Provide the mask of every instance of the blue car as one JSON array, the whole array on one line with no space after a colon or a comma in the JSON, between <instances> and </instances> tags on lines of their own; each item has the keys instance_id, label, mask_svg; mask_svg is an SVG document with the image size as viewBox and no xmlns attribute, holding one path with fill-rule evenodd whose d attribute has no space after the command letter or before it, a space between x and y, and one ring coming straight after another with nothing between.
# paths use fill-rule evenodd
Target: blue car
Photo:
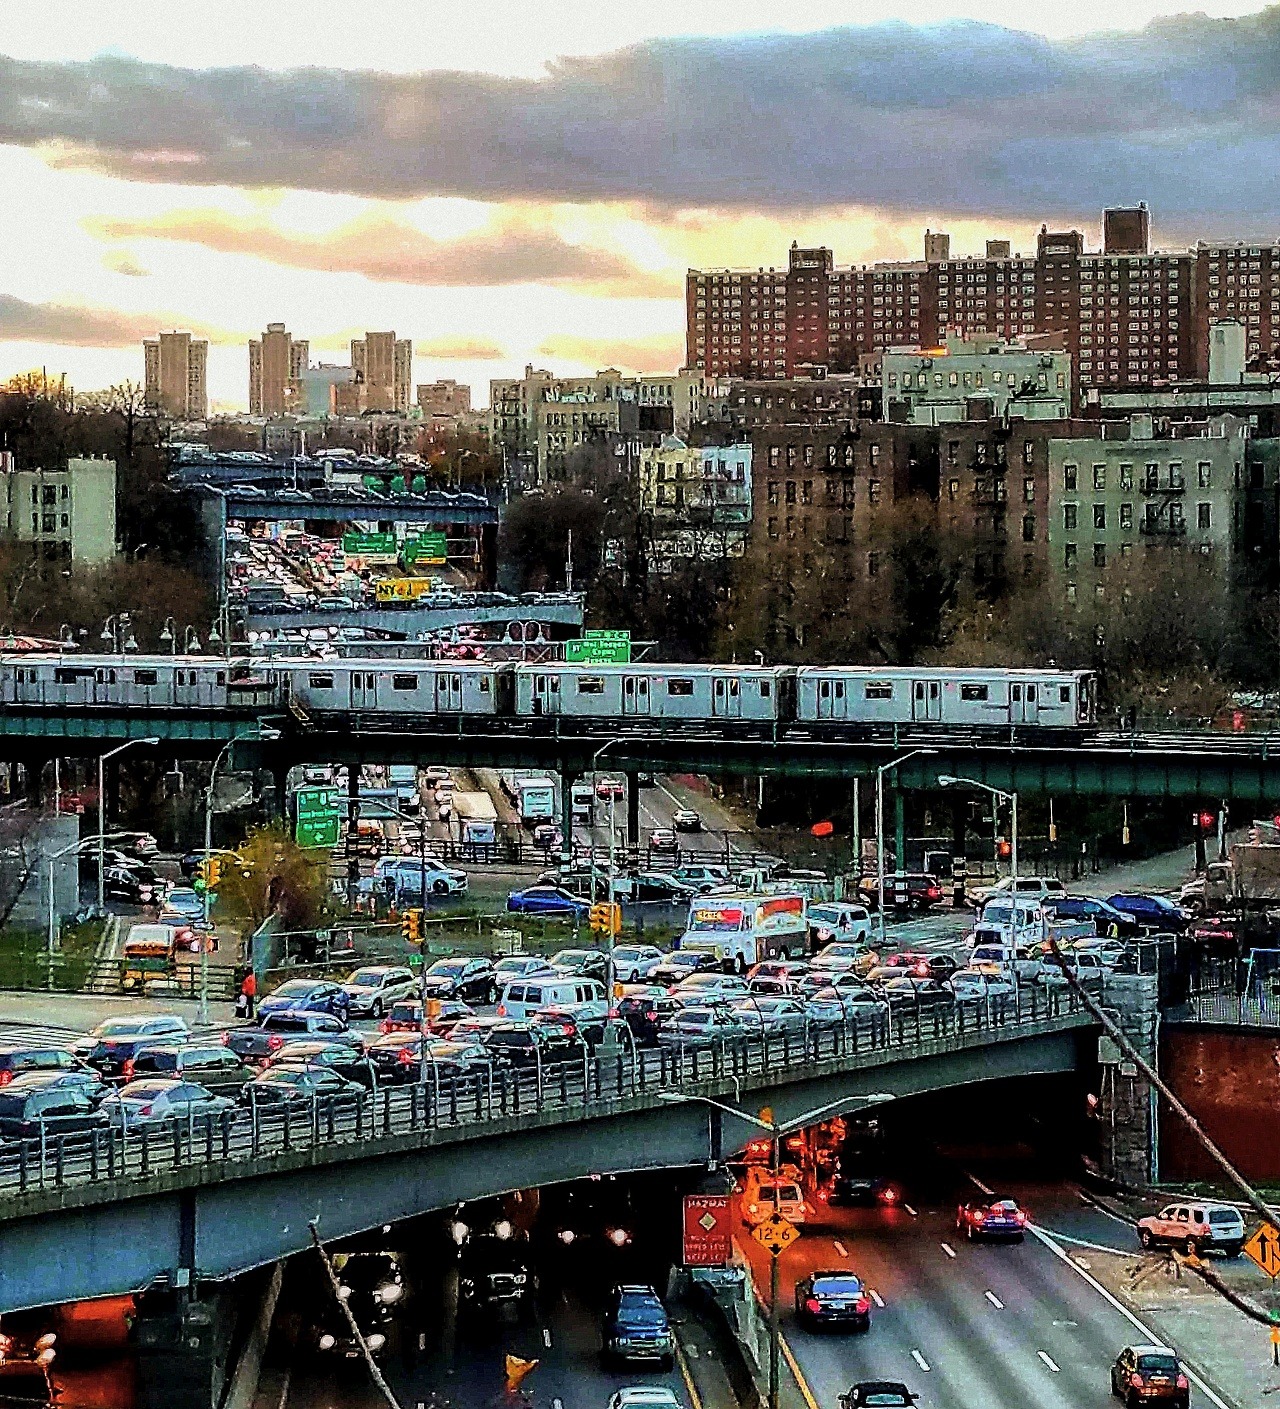
<instances>
[{"instance_id":1,"label":"blue car","mask_svg":"<svg viewBox=\"0 0 1280 1409\"><path fill-rule=\"evenodd\" d=\"M586 915L590 909L590 901L561 888L547 885L541 885L509 893L506 909L513 912L562 914L578 916Z\"/></svg>"},{"instance_id":2,"label":"blue car","mask_svg":"<svg viewBox=\"0 0 1280 1409\"><path fill-rule=\"evenodd\" d=\"M343 988L332 982L320 980L294 979L281 985L261 1002L259 1013L280 1012L320 1012L330 1014L345 1022L348 1018L350 998Z\"/></svg>"},{"instance_id":3,"label":"blue car","mask_svg":"<svg viewBox=\"0 0 1280 1409\"><path fill-rule=\"evenodd\" d=\"M1136 936L1141 928L1136 916L1107 902L1087 897L1070 897L1054 898L1049 904L1060 919L1069 920L1094 921L1099 936L1106 936L1113 933L1120 938Z\"/></svg>"},{"instance_id":4,"label":"blue car","mask_svg":"<svg viewBox=\"0 0 1280 1409\"><path fill-rule=\"evenodd\" d=\"M1119 893L1108 897L1106 904L1124 913L1130 915L1143 926L1154 930L1181 932L1187 928L1191 919L1190 913L1165 897L1138 894Z\"/></svg>"}]
</instances>

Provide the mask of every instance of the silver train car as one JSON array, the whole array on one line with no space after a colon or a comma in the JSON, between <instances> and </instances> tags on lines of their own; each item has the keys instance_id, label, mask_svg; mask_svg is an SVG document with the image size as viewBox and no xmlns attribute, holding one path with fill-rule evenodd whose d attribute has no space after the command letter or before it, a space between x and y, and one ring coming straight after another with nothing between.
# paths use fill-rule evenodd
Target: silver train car
<instances>
[{"instance_id":1,"label":"silver train car","mask_svg":"<svg viewBox=\"0 0 1280 1409\"><path fill-rule=\"evenodd\" d=\"M589 720L643 718L696 721L739 720L775 724L791 718L795 668L673 664L604 666L551 664L517 666L515 673L515 711L520 718L552 717Z\"/></svg>"}]
</instances>

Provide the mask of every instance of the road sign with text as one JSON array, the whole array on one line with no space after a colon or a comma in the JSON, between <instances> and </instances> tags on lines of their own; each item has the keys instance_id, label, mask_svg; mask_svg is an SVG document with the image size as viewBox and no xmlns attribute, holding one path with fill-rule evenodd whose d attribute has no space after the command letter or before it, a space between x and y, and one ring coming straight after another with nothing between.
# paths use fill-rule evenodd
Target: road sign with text
<instances>
[{"instance_id":1,"label":"road sign with text","mask_svg":"<svg viewBox=\"0 0 1280 1409\"><path fill-rule=\"evenodd\" d=\"M796 1226L777 1213L772 1213L752 1230L752 1236L774 1256L776 1257L801 1235Z\"/></svg>"},{"instance_id":2,"label":"road sign with text","mask_svg":"<svg viewBox=\"0 0 1280 1409\"><path fill-rule=\"evenodd\" d=\"M1263 1223L1244 1245L1243 1250L1268 1276L1274 1279L1280 1274L1280 1232L1273 1225Z\"/></svg>"},{"instance_id":3,"label":"road sign with text","mask_svg":"<svg viewBox=\"0 0 1280 1409\"><path fill-rule=\"evenodd\" d=\"M602 664L629 664L631 659L631 639L629 631L597 631L584 631L580 639L566 642L565 663Z\"/></svg>"},{"instance_id":4,"label":"road sign with text","mask_svg":"<svg viewBox=\"0 0 1280 1409\"><path fill-rule=\"evenodd\" d=\"M727 1265L731 1259L732 1219L729 1195L725 1194L713 1195L686 1195L684 1200L683 1221L683 1261L686 1266L706 1267Z\"/></svg>"},{"instance_id":5,"label":"road sign with text","mask_svg":"<svg viewBox=\"0 0 1280 1409\"><path fill-rule=\"evenodd\" d=\"M332 788L300 788L295 795L296 816L295 837L298 846L305 848L333 848L338 844L340 833L339 793Z\"/></svg>"}]
</instances>

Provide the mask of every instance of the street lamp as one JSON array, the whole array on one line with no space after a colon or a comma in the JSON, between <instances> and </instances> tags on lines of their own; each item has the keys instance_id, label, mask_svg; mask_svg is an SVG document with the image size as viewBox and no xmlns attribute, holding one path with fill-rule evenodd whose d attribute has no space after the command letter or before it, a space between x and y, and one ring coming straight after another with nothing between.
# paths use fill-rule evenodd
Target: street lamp
<instances>
[{"instance_id":1,"label":"street lamp","mask_svg":"<svg viewBox=\"0 0 1280 1409\"><path fill-rule=\"evenodd\" d=\"M753 1125L767 1132L771 1139L771 1171L776 1180L781 1168L781 1140L788 1133L815 1123L829 1113L846 1108L854 1101L868 1106L894 1100L892 1093L882 1092L841 1097L784 1122L767 1120L703 1095L674 1090L658 1091L658 1098L667 1103L701 1103ZM770 1249L769 1359L768 1409L778 1409L779 1359L779 1253Z\"/></svg>"},{"instance_id":2,"label":"street lamp","mask_svg":"<svg viewBox=\"0 0 1280 1409\"><path fill-rule=\"evenodd\" d=\"M933 748L918 748L901 755L878 768L876 774L877 883L878 899L878 942L882 949L885 943L885 883L883 819L884 808L883 781L885 773L896 768L913 757L938 754L938 750ZM897 860L900 867L902 858Z\"/></svg>"},{"instance_id":3,"label":"street lamp","mask_svg":"<svg viewBox=\"0 0 1280 1409\"><path fill-rule=\"evenodd\" d=\"M216 756L211 767L205 802L204 855L204 874L205 882L202 898L204 929L201 937L200 992L200 1019L203 1024L208 1022L208 954L211 901L208 881L210 872L209 861L212 849L212 821L214 808L216 775L222 761L237 743L252 739L263 742L279 739L282 735L278 729L259 724L252 730L234 736L226 742Z\"/></svg>"},{"instance_id":4,"label":"street lamp","mask_svg":"<svg viewBox=\"0 0 1280 1409\"><path fill-rule=\"evenodd\" d=\"M609 923L607 929L607 997L609 1008L613 1009L615 976L614 949L613 906L615 902L615 793L610 788L610 833L608 854L607 901L609 908ZM619 739L615 737L606 741L593 755L591 770L592 799L591 804L592 823L589 833L591 852L591 894L593 903L596 899L596 873L594 831L594 815L597 796L597 771L600 758ZM572 832L572 801L570 811L570 827ZM570 856L572 859L572 837L570 837Z\"/></svg>"},{"instance_id":5,"label":"street lamp","mask_svg":"<svg viewBox=\"0 0 1280 1409\"><path fill-rule=\"evenodd\" d=\"M170 645L171 656L176 655L176 624L174 616L170 615L165 618L163 626L158 638L162 644Z\"/></svg>"},{"instance_id":6,"label":"street lamp","mask_svg":"<svg viewBox=\"0 0 1280 1409\"><path fill-rule=\"evenodd\" d=\"M156 746L160 744L160 738L152 736L140 739L130 740L100 755L98 761L98 856L98 885L97 902L99 913L105 909L104 856L105 826L105 761L134 746Z\"/></svg>"},{"instance_id":7,"label":"street lamp","mask_svg":"<svg viewBox=\"0 0 1280 1409\"><path fill-rule=\"evenodd\" d=\"M1015 933L1017 924L1018 838L1018 795L1016 791L1006 791L971 778L948 775L940 775L937 780L940 787L964 786L983 791L993 796L997 802L1009 802L1011 811L1011 887L1014 905L1013 909Z\"/></svg>"}]
</instances>

